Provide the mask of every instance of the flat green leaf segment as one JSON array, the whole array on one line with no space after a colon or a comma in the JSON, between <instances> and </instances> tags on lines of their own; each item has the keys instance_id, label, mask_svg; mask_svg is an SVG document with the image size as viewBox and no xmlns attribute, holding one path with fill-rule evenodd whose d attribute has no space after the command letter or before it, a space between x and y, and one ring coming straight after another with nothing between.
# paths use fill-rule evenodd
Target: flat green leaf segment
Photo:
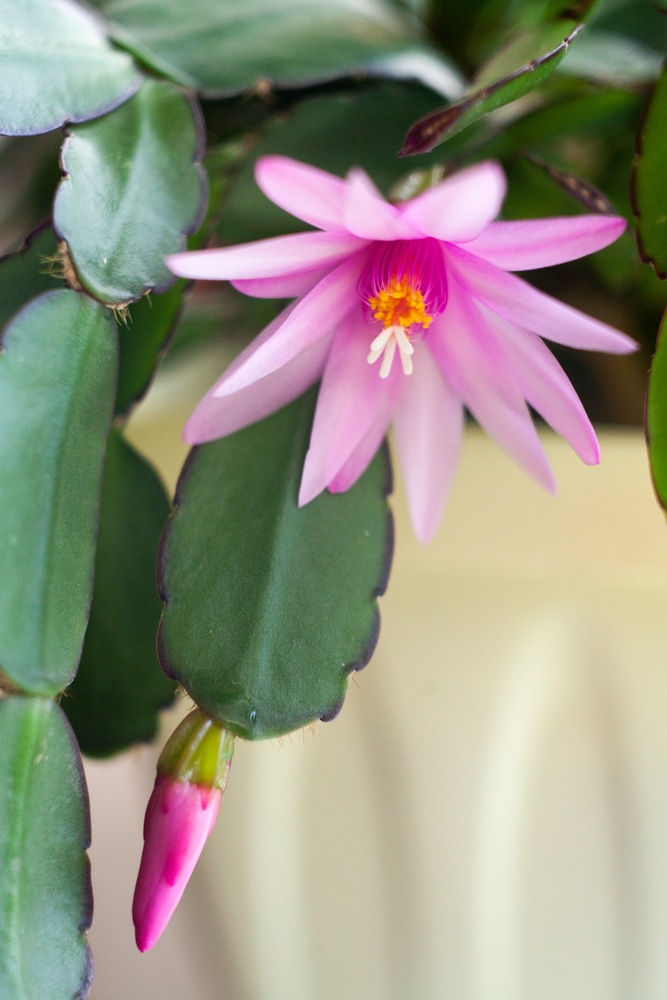
<instances>
[{"instance_id":1,"label":"flat green leaf segment","mask_svg":"<svg viewBox=\"0 0 667 1000\"><path fill-rule=\"evenodd\" d=\"M133 301L152 288L158 291L171 287L175 279L164 263L164 256L185 248L185 235L197 228L202 212L206 189L204 174L197 162L200 157L200 127L194 103L170 83L147 80L136 95L121 108L103 119L73 128L61 151L65 176L57 192L53 221L57 232L67 243L75 270L83 287L102 302L116 304Z\"/></svg>"},{"instance_id":2,"label":"flat green leaf segment","mask_svg":"<svg viewBox=\"0 0 667 1000\"><path fill-rule=\"evenodd\" d=\"M344 75L376 59L404 49L419 39L411 22L392 4L377 0L290 0L191 0L187 4L179 0L111 0L103 6L116 38L158 71L200 91L205 96L221 96L252 88L261 82L284 86L299 85Z\"/></svg>"},{"instance_id":3,"label":"flat green leaf segment","mask_svg":"<svg viewBox=\"0 0 667 1000\"><path fill-rule=\"evenodd\" d=\"M548 78L564 57L578 29L563 37L566 21L536 28L518 38L489 61L475 81L472 92L460 101L431 113L418 121L408 130L400 156L427 152L491 112L531 92Z\"/></svg>"},{"instance_id":4,"label":"flat green leaf segment","mask_svg":"<svg viewBox=\"0 0 667 1000\"><path fill-rule=\"evenodd\" d=\"M161 532L170 511L170 503L154 470L114 430L108 442L95 570L95 588L89 623L79 670L62 703L84 753L95 756L102 756L117 752L139 741L148 741L156 734L158 709L166 707L173 699L175 687L160 670L155 649L155 638L161 611L155 585L155 569Z\"/></svg>"},{"instance_id":5,"label":"flat green leaf segment","mask_svg":"<svg viewBox=\"0 0 667 1000\"><path fill-rule=\"evenodd\" d=\"M79 122L101 115L125 101L139 86L141 77L130 56L110 45L102 19L72 0L0 0L0 133L7 135L37 134L54 130L69 121Z\"/></svg>"},{"instance_id":6,"label":"flat green leaf segment","mask_svg":"<svg viewBox=\"0 0 667 1000\"><path fill-rule=\"evenodd\" d=\"M648 386L646 414L646 432L651 470L654 486L661 505L667 510L667 333L667 312L662 321L651 366Z\"/></svg>"},{"instance_id":7,"label":"flat green leaf segment","mask_svg":"<svg viewBox=\"0 0 667 1000\"><path fill-rule=\"evenodd\" d=\"M56 264L57 250L57 242L51 228L47 227L28 238L24 247L0 260L0 330L4 327L12 317L17 312L32 299L43 292L63 287L63 281L57 277L58 269Z\"/></svg>"},{"instance_id":8,"label":"flat green leaf segment","mask_svg":"<svg viewBox=\"0 0 667 1000\"><path fill-rule=\"evenodd\" d=\"M171 334L177 323L183 303L184 292L188 284L185 280L179 280L163 294L146 295L129 307L127 320L119 326L119 377L116 408L117 415L126 415L147 390Z\"/></svg>"},{"instance_id":9,"label":"flat green leaf segment","mask_svg":"<svg viewBox=\"0 0 667 1000\"><path fill-rule=\"evenodd\" d=\"M635 163L632 182L633 202L637 223L637 230L640 252L644 261L651 264L660 278L667 279L667 179L665 167L667 160L667 71L663 71L655 87L639 133L638 142L639 152Z\"/></svg>"},{"instance_id":10,"label":"flat green leaf segment","mask_svg":"<svg viewBox=\"0 0 667 1000\"><path fill-rule=\"evenodd\" d=\"M254 740L293 731L321 717L332 717L342 705L349 672L368 661L376 640L379 620L376 597L384 591L391 555L391 517L386 499L389 475L387 454L381 450L357 484L345 494L324 493L303 508L297 508L297 493L312 421L314 396L312 392L271 417L225 439L194 449L177 491L177 508L167 530L161 556L160 587L166 603L160 628L159 651L165 671L180 681L198 704L236 734Z\"/></svg>"},{"instance_id":11,"label":"flat green leaf segment","mask_svg":"<svg viewBox=\"0 0 667 1000\"><path fill-rule=\"evenodd\" d=\"M18 688L37 694L53 694L67 685L76 670L89 610L105 443L113 407L117 361L116 333L110 313L93 301L68 289L46 293L24 308L5 331L0 358L0 397L3 401L0 432L0 669Z\"/></svg>"},{"instance_id":12,"label":"flat green leaf segment","mask_svg":"<svg viewBox=\"0 0 667 1000\"><path fill-rule=\"evenodd\" d=\"M92 895L86 850L90 842L88 799L79 754L68 725L58 705L47 699L11 695L0 702L0 744L2 748L2 766L0 770L0 977L0 996L9 1000L71 1000L85 995L93 969L85 936L92 917Z\"/></svg>"}]
</instances>

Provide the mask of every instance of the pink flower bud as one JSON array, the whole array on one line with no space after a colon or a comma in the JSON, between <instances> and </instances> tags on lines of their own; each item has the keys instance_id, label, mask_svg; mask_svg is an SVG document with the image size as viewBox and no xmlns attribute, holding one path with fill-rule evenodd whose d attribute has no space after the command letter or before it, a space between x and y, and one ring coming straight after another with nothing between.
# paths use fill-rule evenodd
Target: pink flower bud
<instances>
[{"instance_id":1,"label":"pink flower bud","mask_svg":"<svg viewBox=\"0 0 667 1000\"><path fill-rule=\"evenodd\" d=\"M197 708L175 731L160 757L156 780L147 808L144 825L144 846L136 885L132 910L137 946L143 952L151 948L161 935L179 901L216 819L231 764L234 737Z\"/></svg>"}]
</instances>

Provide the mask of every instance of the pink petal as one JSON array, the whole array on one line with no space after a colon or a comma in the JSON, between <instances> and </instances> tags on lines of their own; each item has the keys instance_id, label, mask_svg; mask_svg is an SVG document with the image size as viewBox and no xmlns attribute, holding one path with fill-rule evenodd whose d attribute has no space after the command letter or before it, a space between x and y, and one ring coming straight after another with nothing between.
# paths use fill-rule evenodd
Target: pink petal
<instances>
[{"instance_id":1,"label":"pink petal","mask_svg":"<svg viewBox=\"0 0 667 1000\"><path fill-rule=\"evenodd\" d=\"M374 457L385 438L395 404L396 390L392 387L393 391L386 393L379 403L373 422L364 436L337 473L328 484L328 488L331 493L340 493L348 490L364 472Z\"/></svg>"},{"instance_id":2,"label":"pink petal","mask_svg":"<svg viewBox=\"0 0 667 1000\"><path fill-rule=\"evenodd\" d=\"M195 784L176 782L163 775L158 775L147 810L144 828L144 847L133 902L133 915L137 946L142 952L151 948L161 935L180 899L217 817L221 796L219 789L202 788ZM175 789L176 783L185 787Z\"/></svg>"},{"instance_id":3,"label":"pink petal","mask_svg":"<svg viewBox=\"0 0 667 1000\"><path fill-rule=\"evenodd\" d=\"M308 452L305 461L299 496L299 506L304 505L320 493L338 474L368 433L375 427L380 412L390 413L392 405L400 390L402 375L400 364L396 361L387 379L380 379L377 365L371 366L366 359L374 331L360 317L357 322L346 322L337 330L326 365L319 394Z\"/></svg>"},{"instance_id":4,"label":"pink petal","mask_svg":"<svg viewBox=\"0 0 667 1000\"><path fill-rule=\"evenodd\" d=\"M167 265L174 273L183 277L208 280L229 280L255 278L266 278L311 272L326 265L334 266L364 246L364 242L346 233L308 232L263 240L237 246L174 254L166 258Z\"/></svg>"},{"instance_id":5,"label":"pink petal","mask_svg":"<svg viewBox=\"0 0 667 1000\"><path fill-rule=\"evenodd\" d=\"M416 227L402 220L399 209L385 201L362 169L350 170L348 175L345 208L345 224L348 231L358 237L368 240L388 240L418 237L422 235Z\"/></svg>"},{"instance_id":6,"label":"pink petal","mask_svg":"<svg viewBox=\"0 0 667 1000\"><path fill-rule=\"evenodd\" d=\"M326 335L307 348L281 368L228 396L216 397L215 392L220 382L204 396L191 415L183 431L183 438L190 443L201 443L225 436L266 417L299 396L320 378L330 349L331 335Z\"/></svg>"},{"instance_id":7,"label":"pink petal","mask_svg":"<svg viewBox=\"0 0 667 1000\"><path fill-rule=\"evenodd\" d=\"M405 379L405 385L394 416L394 440L405 483L413 528L419 541L425 543L430 540L437 528L451 487L459 456L463 424L463 407L461 401L443 377L425 345L418 345L418 351L415 355L413 374Z\"/></svg>"},{"instance_id":8,"label":"pink petal","mask_svg":"<svg viewBox=\"0 0 667 1000\"><path fill-rule=\"evenodd\" d=\"M637 345L631 338L610 326L583 313L539 291L523 280L502 270L459 247L447 247L447 258L450 270L454 270L469 293L492 310L519 326L532 331L557 343L581 349L598 350L622 354L636 350Z\"/></svg>"},{"instance_id":9,"label":"pink petal","mask_svg":"<svg viewBox=\"0 0 667 1000\"><path fill-rule=\"evenodd\" d=\"M229 395L282 367L311 345L333 330L339 321L352 310L362 311L356 291L356 285L364 263L363 255L358 254L341 264L324 278L305 296L296 302L289 311L282 312L284 322L272 326L272 335L255 341L221 379L214 391L215 396Z\"/></svg>"},{"instance_id":10,"label":"pink petal","mask_svg":"<svg viewBox=\"0 0 667 1000\"><path fill-rule=\"evenodd\" d=\"M586 215L570 217L492 223L478 237L467 244L466 250L505 270L522 270L545 267L580 258L596 251L614 242L625 229L626 224L623 218L607 215Z\"/></svg>"},{"instance_id":11,"label":"pink petal","mask_svg":"<svg viewBox=\"0 0 667 1000\"><path fill-rule=\"evenodd\" d=\"M231 283L238 291L249 296L263 298L290 298L304 295L314 287L329 271L330 266L316 270L281 276L265 278L235 279Z\"/></svg>"},{"instance_id":12,"label":"pink petal","mask_svg":"<svg viewBox=\"0 0 667 1000\"><path fill-rule=\"evenodd\" d=\"M486 161L460 171L421 194L407 204L402 213L402 219L418 228L421 233L444 241L463 242L474 239L499 213L506 190L505 176L500 165L492 161Z\"/></svg>"},{"instance_id":13,"label":"pink petal","mask_svg":"<svg viewBox=\"0 0 667 1000\"><path fill-rule=\"evenodd\" d=\"M261 157L255 165L255 180L265 195L277 205L297 218L320 229L341 231L345 229L343 213L346 186L343 180L319 169L283 156L274 155Z\"/></svg>"},{"instance_id":14,"label":"pink petal","mask_svg":"<svg viewBox=\"0 0 667 1000\"><path fill-rule=\"evenodd\" d=\"M565 372L546 345L536 334L518 328L490 313L486 313L487 319L501 341L513 367L519 388L526 400L571 446L576 453L586 464L598 464L600 455L597 437L582 404Z\"/></svg>"},{"instance_id":15,"label":"pink petal","mask_svg":"<svg viewBox=\"0 0 667 1000\"><path fill-rule=\"evenodd\" d=\"M445 313L434 322L429 330L428 345L446 379L487 433L545 488L551 492L555 490L554 480L538 435L518 385L512 364L498 342L489 331L487 323L474 302L453 278L449 288L450 296Z\"/></svg>"}]
</instances>

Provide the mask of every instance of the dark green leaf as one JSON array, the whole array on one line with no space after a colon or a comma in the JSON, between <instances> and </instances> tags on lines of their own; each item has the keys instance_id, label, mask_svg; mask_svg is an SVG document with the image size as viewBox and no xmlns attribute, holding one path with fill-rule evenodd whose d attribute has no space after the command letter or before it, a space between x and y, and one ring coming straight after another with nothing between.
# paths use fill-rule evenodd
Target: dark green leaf
<instances>
[{"instance_id":1,"label":"dark green leaf","mask_svg":"<svg viewBox=\"0 0 667 1000\"><path fill-rule=\"evenodd\" d=\"M667 278L667 185L666 181L667 145L667 71L664 71L656 84L640 129L638 139L638 155L634 165L632 181L633 205L637 222L637 233L640 253L644 261L651 264L660 278Z\"/></svg>"},{"instance_id":2,"label":"dark green leaf","mask_svg":"<svg viewBox=\"0 0 667 1000\"><path fill-rule=\"evenodd\" d=\"M399 155L410 155L427 152L489 113L529 93L546 80L562 60L579 29L573 31L563 39L563 22L536 29L521 36L500 52L486 65L474 84L473 92L462 100L427 115L410 127Z\"/></svg>"},{"instance_id":3,"label":"dark green leaf","mask_svg":"<svg viewBox=\"0 0 667 1000\"><path fill-rule=\"evenodd\" d=\"M386 498L389 474L386 453L382 450L356 485L345 494L324 493L301 509L297 505L297 493L311 426L314 398L313 391L275 415L228 438L194 449L177 490L177 508L166 532L161 555L160 585L166 604L160 628L159 649L164 671L180 681L199 705L238 735L255 740L289 732L321 717L332 717L343 702L349 673L367 662L378 634L377 596L384 591L390 558L391 524Z\"/></svg>"},{"instance_id":4,"label":"dark green leaf","mask_svg":"<svg viewBox=\"0 0 667 1000\"><path fill-rule=\"evenodd\" d=\"M70 729L57 705L48 699L11 696L0 702L0 744L3 750L0 772L0 975L0 996L9 1000L72 1000L86 995L93 970L85 935L92 917L92 896L87 850L91 840L87 792L79 754Z\"/></svg>"},{"instance_id":5,"label":"dark green leaf","mask_svg":"<svg viewBox=\"0 0 667 1000\"><path fill-rule=\"evenodd\" d=\"M0 259L0 329L4 328L11 318L17 312L32 299L43 292L62 287L57 258L57 242L52 230L46 227L28 237L25 245L15 252Z\"/></svg>"},{"instance_id":6,"label":"dark green leaf","mask_svg":"<svg viewBox=\"0 0 667 1000\"><path fill-rule=\"evenodd\" d=\"M0 0L0 133L7 135L39 134L59 128L67 121L80 122L103 114L128 99L139 88L141 77L131 58L109 44L103 22L96 14L69 0Z\"/></svg>"},{"instance_id":7,"label":"dark green leaf","mask_svg":"<svg viewBox=\"0 0 667 1000\"><path fill-rule=\"evenodd\" d=\"M191 283L184 280L178 280L165 293L145 296L128 306L125 321L119 327L120 358L116 414L125 416L145 392L178 324L180 338L183 324L178 321L186 298L185 293ZM213 169L209 189L210 193L207 217L199 230L188 239L187 244L189 250L199 249L210 239L221 201L226 194L243 154L241 147L234 143L206 153L205 166L209 175ZM219 332L222 324L217 318L214 331Z\"/></svg>"},{"instance_id":8,"label":"dark green leaf","mask_svg":"<svg viewBox=\"0 0 667 1000\"><path fill-rule=\"evenodd\" d=\"M667 333L667 311L663 317L650 370L647 394L646 417L646 433L652 477L656 493L662 506L667 510Z\"/></svg>"},{"instance_id":9,"label":"dark green leaf","mask_svg":"<svg viewBox=\"0 0 667 1000\"><path fill-rule=\"evenodd\" d=\"M0 432L0 670L18 687L37 694L53 694L67 685L76 670L88 616L92 587L93 564L105 444L113 407L117 361L116 337L112 317L102 306L70 290L48 292L26 306L6 329L0 356L0 398L2 402Z\"/></svg>"},{"instance_id":10,"label":"dark green leaf","mask_svg":"<svg viewBox=\"0 0 667 1000\"><path fill-rule=\"evenodd\" d=\"M109 755L139 741L148 741L156 734L158 709L165 707L173 700L175 687L161 672L156 655L155 640L161 609L155 586L155 568L161 531L170 511L170 505L156 473L123 439L119 432L112 432L108 445L95 569L95 588L89 623L79 670L62 703L84 753L96 756Z\"/></svg>"},{"instance_id":11,"label":"dark green leaf","mask_svg":"<svg viewBox=\"0 0 667 1000\"><path fill-rule=\"evenodd\" d=\"M122 304L138 298L149 289L164 290L175 282L164 262L164 257L185 247L184 235L199 226L206 190L204 174L197 162L200 156L200 125L197 105L171 84L150 80L125 105L103 119L73 128L63 148L62 159L65 176L57 193L54 210L55 229L68 244L72 262L82 286L106 304Z\"/></svg>"},{"instance_id":12,"label":"dark green leaf","mask_svg":"<svg viewBox=\"0 0 667 1000\"><path fill-rule=\"evenodd\" d=\"M610 32L591 30L582 36L563 65L563 72L569 74L612 86L625 87L633 87L652 81L659 75L664 57L658 52L637 40Z\"/></svg>"},{"instance_id":13,"label":"dark green leaf","mask_svg":"<svg viewBox=\"0 0 667 1000\"><path fill-rule=\"evenodd\" d=\"M55 192L60 179L58 160L62 137L61 131L33 136L7 137L0 138L0 189L3 193L1 214L2 220L0 242L3 253L13 252L24 240L29 233L43 226L46 220L50 219Z\"/></svg>"},{"instance_id":14,"label":"dark green leaf","mask_svg":"<svg viewBox=\"0 0 667 1000\"><path fill-rule=\"evenodd\" d=\"M667 47L667 19L663 16L667 9L667 3L663 0L598 0L591 23L595 30L602 30L630 40L636 40L658 51L664 51Z\"/></svg>"},{"instance_id":15,"label":"dark green leaf","mask_svg":"<svg viewBox=\"0 0 667 1000\"><path fill-rule=\"evenodd\" d=\"M301 85L349 74L376 59L411 46L418 38L413 23L397 8L380 0L339 0L334 4L317 0L191 0L187 4L180 0L109 0L103 5L116 38L150 66L208 97L228 95L264 84L287 86Z\"/></svg>"},{"instance_id":16,"label":"dark green leaf","mask_svg":"<svg viewBox=\"0 0 667 1000\"><path fill-rule=\"evenodd\" d=\"M141 396L145 393L180 314L187 282L179 279L169 290L162 294L144 296L129 307L126 321L121 324L119 331L120 362L116 411L117 415L126 415Z\"/></svg>"}]
</instances>

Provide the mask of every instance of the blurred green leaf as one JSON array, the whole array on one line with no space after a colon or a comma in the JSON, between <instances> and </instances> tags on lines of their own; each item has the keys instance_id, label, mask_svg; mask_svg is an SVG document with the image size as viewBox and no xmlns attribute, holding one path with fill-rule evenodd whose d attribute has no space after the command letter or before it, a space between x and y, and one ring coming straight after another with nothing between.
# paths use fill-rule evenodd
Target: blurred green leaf
<instances>
[{"instance_id":1,"label":"blurred green leaf","mask_svg":"<svg viewBox=\"0 0 667 1000\"><path fill-rule=\"evenodd\" d=\"M117 305L137 299L149 289L163 290L171 286L175 280L163 261L166 255L185 248L184 234L194 231L201 221L206 190L204 173L198 163L201 153L200 122L196 104L170 83L148 80L130 101L103 119L72 128L62 150L64 177L57 194L54 209L54 224L57 233L67 242L74 268L83 287L102 302Z\"/></svg>"},{"instance_id":2,"label":"blurred green leaf","mask_svg":"<svg viewBox=\"0 0 667 1000\"><path fill-rule=\"evenodd\" d=\"M241 242L308 228L305 224L268 201L255 184L253 170L258 156L276 153L293 157L343 177L352 166L363 167L382 191L387 192L406 172L406 164L395 157L409 123L433 105L433 93L416 85L386 84L375 85L349 93L321 96L302 101L288 114L270 123L246 160L221 214L220 237L225 243ZM410 167L431 165L441 158L435 153L417 159ZM344 136L344 142L335 138Z\"/></svg>"},{"instance_id":3,"label":"blurred green leaf","mask_svg":"<svg viewBox=\"0 0 667 1000\"><path fill-rule=\"evenodd\" d=\"M578 29L563 38L563 32L567 30L567 21L540 27L520 36L494 56L482 70L473 85L473 92L462 100L427 115L410 127L399 155L412 155L429 151L489 113L531 92L548 78L564 57Z\"/></svg>"},{"instance_id":4,"label":"blurred green leaf","mask_svg":"<svg viewBox=\"0 0 667 1000\"><path fill-rule=\"evenodd\" d=\"M30 233L40 228L50 219L55 191L60 180L59 152L62 141L62 132L52 132L34 136L0 137L0 188L2 195L0 202L0 245L3 254L12 252L24 242Z\"/></svg>"},{"instance_id":5,"label":"blurred green leaf","mask_svg":"<svg viewBox=\"0 0 667 1000\"><path fill-rule=\"evenodd\" d=\"M610 32L590 30L586 32L572 49L571 53L562 65L561 72L611 86L634 87L652 81L659 75L663 60L662 54L635 39Z\"/></svg>"},{"instance_id":6,"label":"blurred green leaf","mask_svg":"<svg viewBox=\"0 0 667 1000\"><path fill-rule=\"evenodd\" d=\"M553 61L555 57L559 62L567 52L571 40L580 33L581 26L571 19L541 23L514 35L508 42L495 52L480 68L472 81L471 88L474 94L485 88L494 87L505 82L505 77L513 77L518 74L526 75L526 80L521 82L527 93L535 87L530 84L529 76L541 67L532 65L547 59L549 74L555 67Z\"/></svg>"},{"instance_id":7,"label":"blurred green leaf","mask_svg":"<svg viewBox=\"0 0 667 1000\"><path fill-rule=\"evenodd\" d=\"M102 5L116 39L157 71L199 91L205 97L227 96L260 85L299 86L348 74L385 55L398 52L420 40L413 21L394 6L379 0L301 0L191 0L186 4L179 0L108 0Z\"/></svg>"},{"instance_id":8,"label":"blurred green leaf","mask_svg":"<svg viewBox=\"0 0 667 1000\"><path fill-rule=\"evenodd\" d=\"M119 374L116 407L116 415L125 416L146 391L177 322L180 314L188 282L179 279L169 290L162 294L144 296L128 308L128 315L119 327Z\"/></svg>"},{"instance_id":9,"label":"blurred green leaf","mask_svg":"<svg viewBox=\"0 0 667 1000\"><path fill-rule=\"evenodd\" d=\"M62 703L84 753L94 756L103 756L117 752L137 742L150 740L156 733L158 709L166 707L173 699L176 686L161 673L156 654L155 640L161 609L155 582L157 552L162 529L170 511L170 503L154 470L114 430L108 442L95 570L95 587L89 622L79 670Z\"/></svg>"},{"instance_id":10,"label":"blurred green leaf","mask_svg":"<svg viewBox=\"0 0 667 1000\"><path fill-rule=\"evenodd\" d=\"M667 310L663 317L657 339L655 353L652 360L648 384L646 412L646 433L652 478L659 502L667 511L667 332Z\"/></svg>"},{"instance_id":11,"label":"blurred green leaf","mask_svg":"<svg viewBox=\"0 0 667 1000\"><path fill-rule=\"evenodd\" d=\"M630 40L636 40L657 51L664 51L667 47L667 19L663 15L663 11L667 10L664 0L597 0L590 22L593 29L612 33Z\"/></svg>"},{"instance_id":12,"label":"blurred green leaf","mask_svg":"<svg viewBox=\"0 0 667 1000\"><path fill-rule=\"evenodd\" d=\"M30 236L19 250L0 259L0 330L8 323L12 316L33 298L45 291L54 290L63 286L62 278L58 275L57 254L57 242L51 227L45 227Z\"/></svg>"},{"instance_id":13,"label":"blurred green leaf","mask_svg":"<svg viewBox=\"0 0 667 1000\"><path fill-rule=\"evenodd\" d=\"M628 181L634 154L634 139L640 119L643 100L640 94L617 90L598 91L574 87L567 81L565 93L551 103L535 109L496 134L486 147L486 155L501 158L508 176L508 191L503 206L503 218L525 218L569 214L574 206L544 174L526 161L549 163L551 167L582 177L604 193L619 214L630 217ZM636 273L639 269L636 252L633 247Z\"/></svg>"},{"instance_id":14,"label":"blurred green leaf","mask_svg":"<svg viewBox=\"0 0 667 1000\"><path fill-rule=\"evenodd\" d=\"M69 0L0 0L0 133L7 135L37 134L57 129L67 122L81 122L103 114L127 100L139 88L141 77L131 58L109 44L103 22L96 14Z\"/></svg>"},{"instance_id":15,"label":"blurred green leaf","mask_svg":"<svg viewBox=\"0 0 667 1000\"><path fill-rule=\"evenodd\" d=\"M667 185L666 181L667 153L667 71L664 71L656 84L638 135L638 154L634 164L632 182L633 206L637 223L637 234L640 253L643 260L652 265L660 278L667 278Z\"/></svg>"},{"instance_id":16,"label":"blurred green leaf","mask_svg":"<svg viewBox=\"0 0 667 1000\"><path fill-rule=\"evenodd\" d=\"M391 520L386 500L389 473L386 453L381 450L360 480L348 492L335 495L325 492L304 507L297 507L298 486L310 433L315 393L311 392L271 417L227 438L195 449L185 467L177 492L176 510L166 530L160 561L160 588L166 603L159 634L160 655L164 670L182 683L196 702L233 732L257 740L289 732L322 717L332 717L342 705L349 673L366 663L377 639L378 623L377 597L384 591L391 555Z\"/></svg>"},{"instance_id":17,"label":"blurred green leaf","mask_svg":"<svg viewBox=\"0 0 667 1000\"><path fill-rule=\"evenodd\" d=\"M87 995L92 972L92 962L85 935L92 918L92 896L87 849L91 843L88 799L80 756L70 729L59 707L48 699L13 696L0 700L0 744L2 748L2 767L0 771L0 977L0 996L9 1000L70 1000Z\"/></svg>"},{"instance_id":18,"label":"blurred green leaf","mask_svg":"<svg viewBox=\"0 0 667 1000\"><path fill-rule=\"evenodd\" d=\"M38 694L53 694L67 685L76 671L89 611L104 452L115 392L117 352L114 324L109 312L97 303L70 290L47 292L20 311L6 330L0 355L0 397L2 401L0 440L0 670L16 687Z\"/></svg>"}]
</instances>

